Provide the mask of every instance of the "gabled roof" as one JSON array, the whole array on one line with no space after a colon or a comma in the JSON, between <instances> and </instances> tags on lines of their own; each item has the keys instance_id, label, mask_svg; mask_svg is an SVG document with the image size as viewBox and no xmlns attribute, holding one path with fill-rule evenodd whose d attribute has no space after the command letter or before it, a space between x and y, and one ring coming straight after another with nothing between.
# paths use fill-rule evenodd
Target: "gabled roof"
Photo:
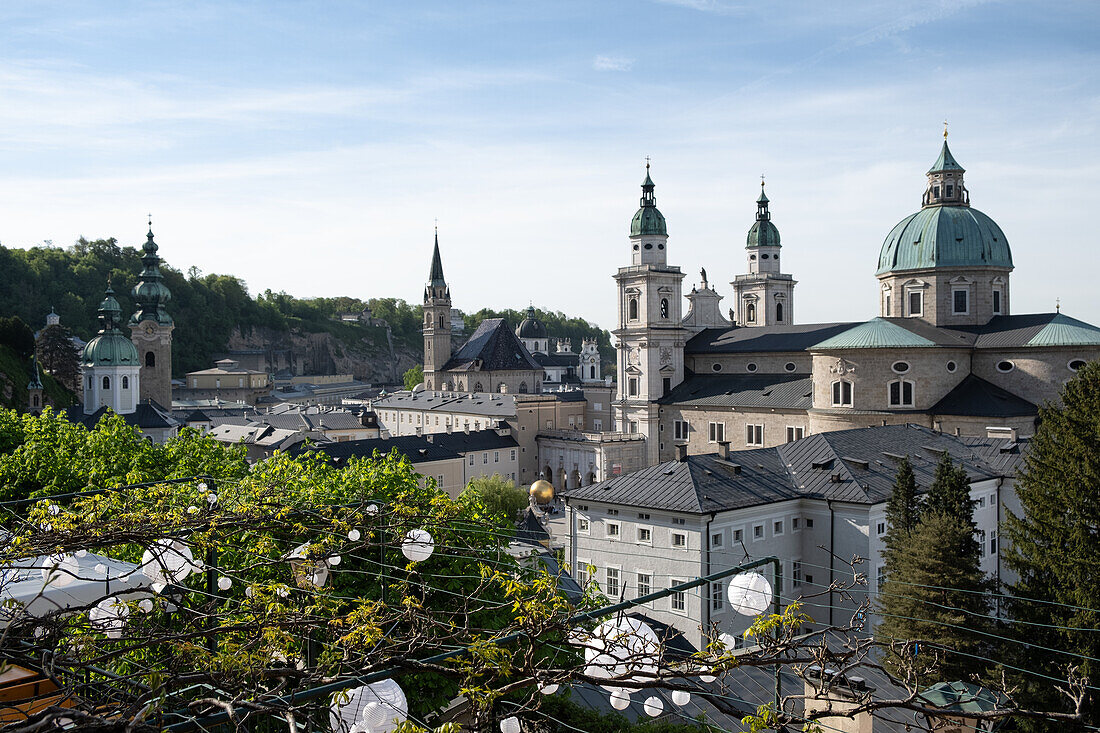
<instances>
[{"instance_id":1,"label":"gabled roof","mask_svg":"<svg viewBox=\"0 0 1100 733\"><path fill-rule=\"evenodd\" d=\"M811 348L816 350L878 348L913 348L936 346L935 341L921 336L898 324L883 318L875 318L842 332L816 344Z\"/></svg>"},{"instance_id":2,"label":"gabled roof","mask_svg":"<svg viewBox=\"0 0 1100 733\"><path fill-rule=\"evenodd\" d=\"M170 411L164 408L150 398L139 402L134 412L121 415L127 424L142 429L161 429L179 427L182 423L172 415ZM91 430L110 409L105 406L88 415L84 414L82 404L67 409L66 414L71 422L83 424Z\"/></svg>"},{"instance_id":3,"label":"gabled roof","mask_svg":"<svg viewBox=\"0 0 1100 733\"><path fill-rule=\"evenodd\" d=\"M772 407L799 409L809 409L812 405L812 378L804 374L762 374L690 375L667 395L657 401L662 404L674 404L680 406Z\"/></svg>"},{"instance_id":4,"label":"gabled roof","mask_svg":"<svg viewBox=\"0 0 1100 733\"><path fill-rule=\"evenodd\" d=\"M692 514L703 514L802 498L873 504L887 501L895 479L898 459L908 454L920 489L929 488L943 451L950 454L954 463L966 470L972 482L1007 475L1015 468L1015 463L996 468L978 450L991 456L1000 447L1016 445L1009 440L975 439L968 441L915 425L895 425L821 433L773 448L731 452L727 461L716 454L689 456L683 461L672 461L593 484L563 492L568 501L590 501Z\"/></svg>"},{"instance_id":5,"label":"gabled roof","mask_svg":"<svg viewBox=\"0 0 1100 733\"><path fill-rule=\"evenodd\" d=\"M934 406L929 411L935 415L994 417L1006 417L1035 416L1039 413L1036 405L973 374L969 374Z\"/></svg>"},{"instance_id":6,"label":"gabled roof","mask_svg":"<svg viewBox=\"0 0 1100 733\"><path fill-rule=\"evenodd\" d=\"M371 458L376 450L384 456L395 450L414 464L453 459L461 460L461 456L458 452L437 443L430 442L424 437L411 435L394 437L387 439L370 439L336 442L308 446L301 450L315 450L335 459L362 458Z\"/></svg>"},{"instance_id":7,"label":"gabled roof","mask_svg":"<svg viewBox=\"0 0 1100 733\"><path fill-rule=\"evenodd\" d=\"M441 371L507 371L511 370L542 371L540 367L502 318L484 319L471 337L452 357Z\"/></svg>"},{"instance_id":8,"label":"gabled roof","mask_svg":"<svg viewBox=\"0 0 1100 733\"><path fill-rule=\"evenodd\" d=\"M685 347L685 354L783 352L794 352L803 351L816 344L856 325L855 321L844 323L832 323L781 325L758 327L711 328L702 330L688 341Z\"/></svg>"},{"instance_id":9,"label":"gabled roof","mask_svg":"<svg viewBox=\"0 0 1100 733\"><path fill-rule=\"evenodd\" d=\"M436 433L429 436L436 444L461 454L473 451L498 450L502 449L517 448L519 444L509 431L499 431L494 428L467 432L463 431L448 433Z\"/></svg>"}]
</instances>

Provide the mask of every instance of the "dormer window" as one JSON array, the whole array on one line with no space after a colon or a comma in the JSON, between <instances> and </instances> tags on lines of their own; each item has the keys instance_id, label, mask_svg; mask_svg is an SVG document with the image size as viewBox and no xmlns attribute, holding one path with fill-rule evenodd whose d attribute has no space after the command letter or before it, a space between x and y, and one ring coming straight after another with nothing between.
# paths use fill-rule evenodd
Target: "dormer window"
<instances>
[{"instance_id":1,"label":"dormer window","mask_svg":"<svg viewBox=\"0 0 1100 733\"><path fill-rule=\"evenodd\" d=\"M949 184L946 187L946 197L951 198L953 195L953 185Z\"/></svg>"}]
</instances>

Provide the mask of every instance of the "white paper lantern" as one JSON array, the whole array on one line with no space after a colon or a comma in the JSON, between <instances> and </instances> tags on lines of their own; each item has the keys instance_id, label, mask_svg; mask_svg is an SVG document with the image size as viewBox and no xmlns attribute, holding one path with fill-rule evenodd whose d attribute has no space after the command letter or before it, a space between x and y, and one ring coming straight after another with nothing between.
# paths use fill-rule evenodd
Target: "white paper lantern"
<instances>
[{"instance_id":1,"label":"white paper lantern","mask_svg":"<svg viewBox=\"0 0 1100 733\"><path fill-rule=\"evenodd\" d=\"M719 636L719 642L725 647L726 651L730 651L736 648L737 644L737 637L727 633L721 633Z\"/></svg>"},{"instance_id":2,"label":"white paper lantern","mask_svg":"<svg viewBox=\"0 0 1100 733\"><path fill-rule=\"evenodd\" d=\"M330 726L333 733L348 733L361 723L365 724L369 722L365 716L369 714L373 720L381 716L381 722L376 725L368 725L366 729L373 733L392 733L399 723L407 719L408 707L405 695L398 683L392 679L378 682L336 694L330 709ZM376 707L366 710L371 703L375 703Z\"/></svg>"},{"instance_id":3,"label":"white paper lantern","mask_svg":"<svg viewBox=\"0 0 1100 733\"><path fill-rule=\"evenodd\" d=\"M599 679L609 679L616 676L618 670L619 662L615 657L607 654L598 654L587 663L584 670L587 676ZM610 689L607 685L605 688Z\"/></svg>"},{"instance_id":4,"label":"white paper lantern","mask_svg":"<svg viewBox=\"0 0 1100 733\"><path fill-rule=\"evenodd\" d=\"M115 598L105 598L89 611L88 618L93 628L105 632L109 638L120 638L127 618L129 614L129 609L125 602Z\"/></svg>"},{"instance_id":5,"label":"white paper lantern","mask_svg":"<svg viewBox=\"0 0 1100 733\"><path fill-rule=\"evenodd\" d=\"M737 613L747 616L757 616L768 610L772 601L772 585L762 574L755 572L745 572L737 575L730 581L727 595L732 608Z\"/></svg>"},{"instance_id":6,"label":"white paper lantern","mask_svg":"<svg viewBox=\"0 0 1100 733\"><path fill-rule=\"evenodd\" d=\"M85 557L88 553L87 550L83 549L82 549L75 551L75 555L77 558L81 558Z\"/></svg>"},{"instance_id":7,"label":"white paper lantern","mask_svg":"<svg viewBox=\"0 0 1100 733\"><path fill-rule=\"evenodd\" d=\"M80 568L76 558L70 555L54 555L48 557L43 561L41 575L44 582L53 587L66 587L78 579Z\"/></svg>"},{"instance_id":8,"label":"white paper lantern","mask_svg":"<svg viewBox=\"0 0 1100 733\"><path fill-rule=\"evenodd\" d=\"M107 568L106 564L102 563L97 563L94 568L95 573L99 575L107 575Z\"/></svg>"},{"instance_id":9,"label":"white paper lantern","mask_svg":"<svg viewBox=\"0 0 1100 733\"><path fill-rule=\"evenodd\" d=\"M434 541L430 533L422 529L413 529L407 533L401 548L403 553L408 560L415 562L421 562L427 560L432 554L434 550Z\"/></svg>"},{"instance_id":10,"label":"white paper lantern","mask_svg":"<svg viewBox=\"0 0 1100 733\"><path fill-rule=\"evenodd\" d=\"M652 696L647 698L644 704L644 711L648 716L653 717L660 715L663 710L663 701L658 697Z\"/></svg>"},{"instance_id":11,"label":"white paper lantern","mask_svg":"<svg viewBox=\"0 0 1100 733\"><path fill-rule=\"evenodd\" d=\"M716 676L709 674L701 674L699 677L700 681L706 684L714 683L717 679Z\"/></svg>"},{"instance_id":12,"label":"white paper lantern","mask_svg":"<svg viewBox=\"0 0 1100 733\"><path fill-rule=\"evenodd\" d=\"M559 688L558 684L551 683L547 684L539 684L539 692L544 695L551 695L557 692Z\"/></svg>"},{"instance_id":13,"label":"white paper lantern","mask_svg":"<svg viewBox=\"0 0 1100 733\"><path fill-rule=\"evenodd\" d=\"M347 536L350 541L358 541L361 537L361 532L357 529L353 529L348 532Z\"/></svg>"},{"instance_id":14,"label":"white paper lantern","mask_svg":"<svg viewBox=\"0 0 1100 733\"><path fill-rule=\"evenodd\" d=\"M152 611L154 607L153 601L150 599L144 599L139 601L137 605L142 612L148 613Z\"/></svg>"},{"instance_id":15,"label":"white paper lantern","mask_svg":"<svg viewBox=\"0 0 1100 733\"><path fill-rule=\"evenodd\" d=\"M53 516L56 516L60 514L60 509L59 505L52 504L48 506L48 513Z\"/></svg>"},{"instance_id":16,"label":"white paper lantern","mask_svg":"<svg viewBox=\"0 0 1100 733\"><path fill-rule=\"evenodd\" d=\"M166 584L180 582L193 572L198 572L201 568L195 563L193 555L189 547L181 541L173 539L165 539L155 542L151 548L143 553L141 569L142 573L154 581Z\"/></svg>"},{"instance_id":17,"label":"white paper lantern","mask_svg":"<svg viewBox=\"0 0 1100 733\"><path fill-rule=\"evenodd\" d=\"M673 703L679 706L687 705L691 701L691 696L689 692L682 690L674 690L671 696Z\"/></svg>"},{"instance_id":18,"label":"white paper lantern","mask_svg":"<svg viewBox=\"0 0 1100 733\"><path fill-rule=\"evenodd\" d=\"M340 555L335 555L327 558L326 562L329 567L333 567L337 566L341 563L342 559Z\"/></svg>"},{"instance_id":19,"label":"white paper lantern","mask_svg":"<svg viewBox=\"0 0 1100 733\"><path fill-rule=\"evenodd\" d=\"M514 716L510 716L501 720L499 725L501 733L520 733L520 723L518 718Z\"/></svg>"},{"instance_id":20,"label":"white paper lantern","mask_svg":"<svg viewBox=\"0 0 1100 733\"><path fill-rule=\"evenodd\" d=\"M625 690L621 688L617 688L610 694L610 703L613 708L617 710L624 710L629 706L631 701L630 694Z\"/></svg>"},{"instance_id":21,"label":"white paper lantern","mask_svg":"<svg viewBox=\"0 0 1100 733\"><path fill-rule=\"evenodd\" d=\"M232 586L233 581L230 577L223 576L218 579L218 588L223 591L228 591Z\"/></svg>"},{"instance_id":22,"label":"white paper lantern","mask_svg":"<svg viewBox=\"0 0 1100 733\"><path fill-rule=\"evenodd\" d=\"M370 730L385 725L388 719L388 712L386 707L379 702L373 701L367 704L363 709L361 713L362 717L362 722Z\"/></svg>"},{"instance_id":23,"label":"white paper lantern","mask_svg":"<svg viewBox=\"0 0 1100 733\"><path fill-rule=\"evenodd\" d=\"M373 504L367 506L365 511L368 515L373 516L378 514L379 510L377 506Z\"/></svg>"},{"instance_id":24,"label":"white paper lantern","mask_svg":"<svg viewBox=\"0 0 1100 733\"><path fill-rule=\"evenodd\" d=\"M623 676L639 681L655 678L661 654L661 644L656 634L648 624L636 618L628 617L621 617L600 624L591 633L587 641L586 657L590 662L596 655L610 655L618 663L614 669L614 676Z\"/></svg>"}]
</instances>

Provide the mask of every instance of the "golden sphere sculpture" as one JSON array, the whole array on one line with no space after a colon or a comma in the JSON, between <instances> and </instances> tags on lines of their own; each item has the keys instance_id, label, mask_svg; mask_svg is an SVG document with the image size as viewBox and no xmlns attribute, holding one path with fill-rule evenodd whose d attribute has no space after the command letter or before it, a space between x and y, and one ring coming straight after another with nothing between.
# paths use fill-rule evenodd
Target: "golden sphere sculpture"
<instances>
[{"instance_id":1,"label":"golden sphere sculpture","mask_svg":"<svg viewBox=\"0 0 1100 733\"><path fill-rule=\"evenodd\" d=\"M554 488L552 484L545 480L541 479L534 482L530 487L529 494L536 504L543 505L548 504L554 499Z\"/></svg>"}]
</instances>

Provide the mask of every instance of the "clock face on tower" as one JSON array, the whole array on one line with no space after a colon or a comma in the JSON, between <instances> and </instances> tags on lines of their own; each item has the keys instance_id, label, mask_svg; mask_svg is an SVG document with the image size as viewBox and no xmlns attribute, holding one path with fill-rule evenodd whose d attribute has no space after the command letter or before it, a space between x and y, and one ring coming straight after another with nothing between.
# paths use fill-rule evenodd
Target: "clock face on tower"
<instances>
[{"instance_id":1,"label":"clock face on tower","mask_svg":"<svg viewBox=\"0 0 1100 733\"><path fill-rule=\"evenodd\" d=\"M153 336L156 332L156 326L151 323L147 323L143 329L144 333L148 336Z\"/></svg>"}]
</instances>

